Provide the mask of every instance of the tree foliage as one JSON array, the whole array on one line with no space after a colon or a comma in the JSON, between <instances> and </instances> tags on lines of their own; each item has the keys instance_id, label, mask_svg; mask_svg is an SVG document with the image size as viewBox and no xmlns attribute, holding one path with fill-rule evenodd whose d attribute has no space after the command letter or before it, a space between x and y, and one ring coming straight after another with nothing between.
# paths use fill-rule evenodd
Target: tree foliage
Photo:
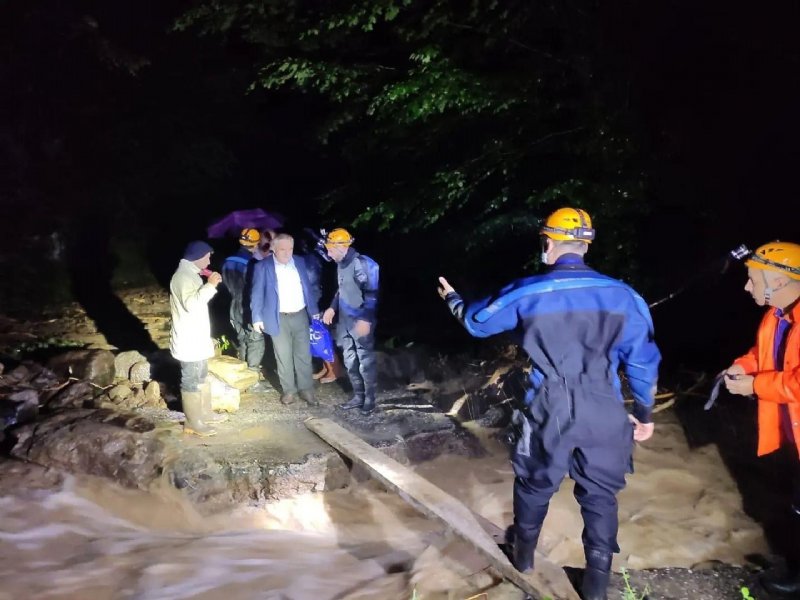
<instances>
[{"instance_id":1,"label":"tree foliage","mask_svg":"<svg viewBox=\"0 0 800 600\"><path fill-rule=\"evenodd\" d=\"M466 247L531 235L537 220L558 204L569 203L589 209L601 229L598 242L605 265L631 274L637 218L641 215L646 180L625 108L625 81L605 73L602 19L595 1L544 2L525 0L346 0L319 2L310 0L262 1L214 0L198 4L178 21L176 27L245 41L257 48L258 66L252 89L292 89L325 97L331 107L319 130L320 141L346 157L349 172L327 195L329 206L353 219L354 224L413 231L423 228L462 236Z\"/></svg>"}]
</instances>

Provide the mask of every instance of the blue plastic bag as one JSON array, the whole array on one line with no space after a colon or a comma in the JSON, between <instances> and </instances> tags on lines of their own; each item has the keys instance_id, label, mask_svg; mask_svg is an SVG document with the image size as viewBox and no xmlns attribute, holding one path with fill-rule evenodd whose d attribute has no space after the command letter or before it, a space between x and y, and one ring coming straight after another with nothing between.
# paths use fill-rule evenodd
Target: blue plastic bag
<instances>
[{"instance_id":1,"label":"blue plastic bag","mask_svg":"<svg viewBox=\"0 0 800 600\"><path fill-rule=\"evenodd\" d=\"M334 345L332 337L326 325L317 319L312 319L310 326L310 350L312 356L331 362L334 360Z\"/></svg>"}]
</instances>

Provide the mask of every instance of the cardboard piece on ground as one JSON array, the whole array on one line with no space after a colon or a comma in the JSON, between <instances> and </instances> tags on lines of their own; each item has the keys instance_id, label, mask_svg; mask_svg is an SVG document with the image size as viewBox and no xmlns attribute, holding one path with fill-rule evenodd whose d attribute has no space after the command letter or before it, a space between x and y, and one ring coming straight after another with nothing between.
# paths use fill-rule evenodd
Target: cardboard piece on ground
<instances>
[{"instance_id":1,"label":"cardboard piece on ground","mask_svg":"<svg viewBox=\"0 0 800 600\"><path fill-rule=\"evenodd\" d=\"M523 574L516 570L498 546L497 540L493 537L501 530L483 518L479 518L458 500L407 468L366 443L355 435L328 419L320 418L310 418L305 421L306 426L337 450L370 471L380 482L418 510L448 526L454 533L474 547L500 575L531 596L538 599L548 596L562 600L579 600L579 596L560 567L549 562L540 555L536 557L536 568L533 574ZM485 528L485 523L491 525L489 533Z\"/></svg>"},{"instance_id":2,"label":"cardboard piece on ground","mask_svg":"<svg viewBox=\"0 0 800 600\"><path fill-rule=\"evenodd\" d=\"M247 368L247 363L231 356L220 356L208 359L208 368L210 373L216 376L230 386L235 388L240 391L245 390L259 381L258 373L252 371Z\"/></svg>"}]
</instances>

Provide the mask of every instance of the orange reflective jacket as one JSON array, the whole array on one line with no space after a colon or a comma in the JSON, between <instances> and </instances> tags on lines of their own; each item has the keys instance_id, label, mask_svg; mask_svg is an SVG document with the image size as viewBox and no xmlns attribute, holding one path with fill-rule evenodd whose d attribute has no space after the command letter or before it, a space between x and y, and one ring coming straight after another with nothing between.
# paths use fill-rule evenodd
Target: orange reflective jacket
<instances>
[{"instance_id":1,"label":"orange reflective jacket","mask_svg":"<svg viewBox=\"0 0 800 600\"><path fill-rule=\"evenodd\" d=\"M776 371L774 361L774 339L779 319L775 314L775 308L768 309L761 322L757 333L756 345L746 354L737 359L734 364L741 365L748 374L755 376L754 388L758 401L758 457L770 453L778 449L781 443L780 420L780 404L787 404L796 446L800 457L800 324L800 301L784 317L792 323L787 335L783 371Z\"/></svg>"}]
</instances>

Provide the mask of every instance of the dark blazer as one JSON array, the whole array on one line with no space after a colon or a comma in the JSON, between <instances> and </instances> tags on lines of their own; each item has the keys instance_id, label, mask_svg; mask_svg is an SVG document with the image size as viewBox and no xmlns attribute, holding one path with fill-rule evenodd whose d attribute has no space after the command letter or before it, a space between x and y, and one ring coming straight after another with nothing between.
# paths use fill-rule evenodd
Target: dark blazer
<instances>
[{"instance_id":1,"label":"dark blazer","mask_svg":"<svg viewBox=\"0 0 800 600\"><path fill-rule=\"evenodd\" d=\"M263 322L265 333L271 336L279 335L279 302L274 257L269 256L255 264L253 276L253 284L250 303L251 303L252 323ZM294 255L293 258L295 266L299 274L307 312L310 319L319 312L316 296L309 278L309 273L304 260L301 256Z\"/></svg>"}]
</instances>

